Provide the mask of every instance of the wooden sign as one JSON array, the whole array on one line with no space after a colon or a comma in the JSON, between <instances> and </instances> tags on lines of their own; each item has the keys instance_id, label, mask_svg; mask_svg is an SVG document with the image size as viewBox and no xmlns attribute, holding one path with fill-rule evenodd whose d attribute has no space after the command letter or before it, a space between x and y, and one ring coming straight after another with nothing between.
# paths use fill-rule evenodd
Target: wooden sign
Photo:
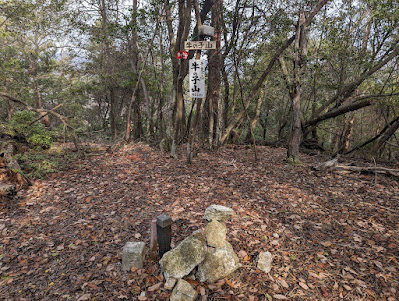
<instances>
[{"instance_id":1,"label":"wooden sign","mask_svg":"<svg viewBox=\"0 0 399 301\"><path fill-rule=\"evenodd\" d=\"M205 50L216 49L216 41L185 41L184 44L184 48L187 50Z\"/></svg>"}]
</instances>

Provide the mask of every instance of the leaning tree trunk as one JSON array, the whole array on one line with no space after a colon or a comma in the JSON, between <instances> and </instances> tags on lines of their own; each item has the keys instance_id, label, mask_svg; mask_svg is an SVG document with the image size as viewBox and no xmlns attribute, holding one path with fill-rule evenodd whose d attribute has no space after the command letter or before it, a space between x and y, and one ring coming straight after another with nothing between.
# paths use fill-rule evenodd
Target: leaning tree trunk
<instances>
[{"instance_id":1,"label":"leaning tree trunk","mask_svg":"<svg viewBox=\"0 0 399 301\"><path fill-rule=\"evenodd\" d=\"M377 155L376 154L382 147L395 133L399 128L399 116L389 127L382 136L381 136L377 142L373 147L370 152L371 155L373 156Z\"/></svg>"}]
</instances>

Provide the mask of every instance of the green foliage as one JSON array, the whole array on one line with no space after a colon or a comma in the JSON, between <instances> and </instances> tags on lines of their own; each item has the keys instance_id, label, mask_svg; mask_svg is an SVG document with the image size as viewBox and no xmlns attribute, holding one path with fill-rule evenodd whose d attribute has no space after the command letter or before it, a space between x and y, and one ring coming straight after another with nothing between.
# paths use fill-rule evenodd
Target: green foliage
<instances>
[{"instance_id":1,"label":"green foliage","mask_svg":"<svg viewBox=\"0 0 399 301\"><path fill-rule=\"evenodd\" d=\"M39 122L34 122L38 116L33 112L24 110L26 111L20 111L15 113L10 123L10 128L16 135L24 137L29 144L35 147L40 147L45 149L50 147L54 140L54 133L47 129Z\"/></svg>"},{"instance_id":2,"label":"green foliage","mask_svg":"<svg viewBox=\"0 0 399 301\"><path fill-rule=\"evenodd\" d=\"M30 177L43 179L49 174L53 173L67 170L71 168L76 162L78 154L74 153L67 153L63 152L59 153L49 153L48 151L38 150L32 150L25 153L20 153L15 156L15 158L19 163L26 174Z\"/></svg>"}]
</instances>

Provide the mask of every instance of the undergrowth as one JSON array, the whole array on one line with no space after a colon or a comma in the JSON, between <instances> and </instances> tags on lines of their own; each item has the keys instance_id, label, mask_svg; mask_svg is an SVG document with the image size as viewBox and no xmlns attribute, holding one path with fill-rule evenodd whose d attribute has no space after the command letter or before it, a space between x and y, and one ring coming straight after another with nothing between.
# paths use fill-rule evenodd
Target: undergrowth
<instances>
[{"instance_id":1,"label":"undergrowth","mask_svg":"<svg viewBox=\"0 0 399 301\"><path fill-rule=\"evenodd\" d=\"M68 152L56 153L52 153L41 150L29 150L29 151L15 155L15 158L19 163L21 167L28 176L35 179L45 179L49 174L68 170L75 166L78 158L78 153Z\"/></svg>"}]
</instances>

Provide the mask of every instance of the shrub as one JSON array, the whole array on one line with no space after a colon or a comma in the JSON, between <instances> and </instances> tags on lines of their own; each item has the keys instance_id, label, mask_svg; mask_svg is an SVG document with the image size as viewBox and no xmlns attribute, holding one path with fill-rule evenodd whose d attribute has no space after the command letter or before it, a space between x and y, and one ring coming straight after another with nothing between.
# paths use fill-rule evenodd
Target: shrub
<instances>
[{"instance_id":1,"label":"shrub","mask_svg":"<svg viewBox=\"0 0 399 301\"><path fill-rule=\"evenodd\" d=\"M49 148L54 141L54 133L51 131L45 128L43 124L39 122L34 122L38 116L36 113L29 111L17 111L13 116L10 123L10 129L18 135L24 137L28 143L34 147L40 147L45 149Z\"/></svg>"}]
</instances>

